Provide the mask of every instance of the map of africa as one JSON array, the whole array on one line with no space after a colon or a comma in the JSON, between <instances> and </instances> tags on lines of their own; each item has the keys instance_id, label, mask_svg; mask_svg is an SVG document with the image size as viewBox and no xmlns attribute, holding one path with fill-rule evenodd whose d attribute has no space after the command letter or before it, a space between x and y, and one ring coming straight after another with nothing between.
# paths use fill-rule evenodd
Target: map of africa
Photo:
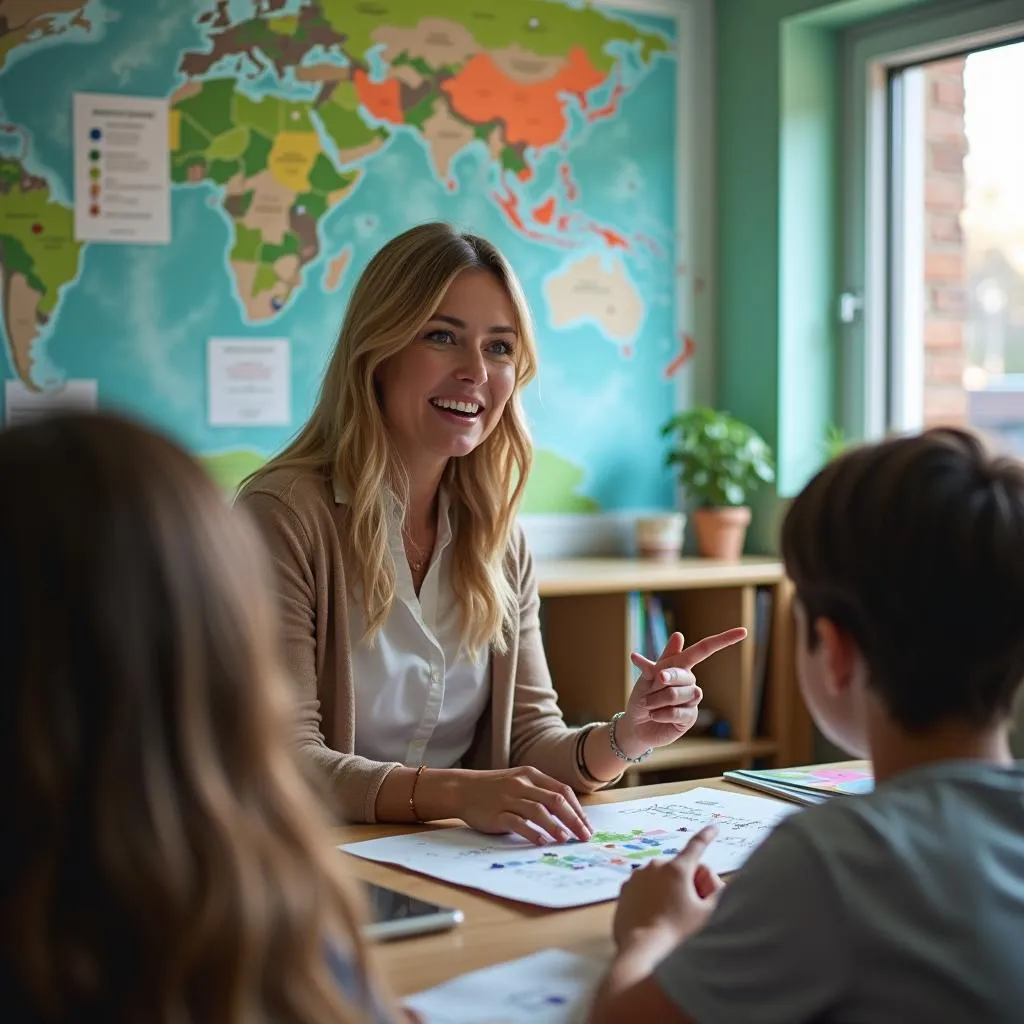
<instances>
[{"instance_id":1,"label":"map of africa","mask_svg":"<svg viewBox=\"0 0 1024 1024\"><path fill-rule=\"evenodd\" d=\"M96 380L101 403L139 412L193 449L227 488L284 443L309 413L354 280L380 245L412 224L440 218L494 240L520 275L536 321L542 371L524 398L537 450L524 512L582 512L671 505L658 428L674 408L674 375L683 361L675 328L675 137L661 128L675 120L677 25L672 19L552 0L182 0L0 0L0 289L4 376L42 393L75 379ZM75 91L165 98L169 103L172 242L164 247L81 242L74 240L71 111ZM205 344L210 337L290 338L293 424L282 428L212 428L206 418Z\"/></svg>"}]
</instances>

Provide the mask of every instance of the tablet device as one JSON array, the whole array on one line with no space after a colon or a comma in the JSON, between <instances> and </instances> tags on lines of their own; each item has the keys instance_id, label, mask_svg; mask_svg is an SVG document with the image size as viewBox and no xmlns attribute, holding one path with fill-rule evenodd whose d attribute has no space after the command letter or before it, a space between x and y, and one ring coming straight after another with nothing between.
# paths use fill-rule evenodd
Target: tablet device
<instances>
[{"instance_id":1,"label":"tablet device","mask_svg":"<svg viewBox=\"0 0 1024 1024\"><path fill-rule=\"evenodd\" d=\"M449 929L462 922L464 914L456 909L439 906L391 889L373 884L365 884L371 910L371 922L363 928L364 936L371 941L382 941L430 933Z\"/></svg>"}]
</instances>

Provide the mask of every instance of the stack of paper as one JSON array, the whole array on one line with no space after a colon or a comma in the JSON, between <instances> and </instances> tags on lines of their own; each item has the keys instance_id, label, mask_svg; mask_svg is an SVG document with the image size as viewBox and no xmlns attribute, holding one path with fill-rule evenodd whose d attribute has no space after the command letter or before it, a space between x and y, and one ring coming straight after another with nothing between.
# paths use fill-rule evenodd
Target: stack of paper
<instances>
[{"instance_id":1,"label":"stack of paper","mask_svg":"<svg viewBox=\"0 0 1024 1024\"><path fill-rule=\"evenodd\" d=\"M764 770L738 770L725 772L724 776L727 780L805 805L812 805L822 803L835 796L869 794L874 788L873 774L869 769L845 767L799 767L795 768Z\"/></svg>"}]
</instances>

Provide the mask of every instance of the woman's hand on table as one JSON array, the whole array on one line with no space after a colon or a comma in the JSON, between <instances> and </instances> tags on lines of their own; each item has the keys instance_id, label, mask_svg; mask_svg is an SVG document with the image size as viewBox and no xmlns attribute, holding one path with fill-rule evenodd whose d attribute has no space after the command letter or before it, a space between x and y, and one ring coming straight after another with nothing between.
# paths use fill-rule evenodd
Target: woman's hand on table
<instances>
[{"instance_id":1,"label":"woman's hand on table","mask_svg":"<svg viewBox=\"0 0 1024 1024\"><path fill-rule=\"evenodd\" d=\"M587 841L592 832L582 807L571 787L553 779L533 767L517 767L503 770L459 772L456 781L456 814L471 827L485 833L515 833L539 845L545 845L550 842Z\"/></svg>"},{"instance_id":2,"label":"woman's hand on table","mask_svg":"<svg viewBox=\"0 0 1024 1024\"><path fill-rule=\"evenodd\" d=\"M748 633L744 627L738 627L707 637L686 648L682 633L672 634L660 658L654 662L635 652L631 654L631 660L640 673L630 695L624 715L616 724L616 737L620 746L643 749L661 747L674 741L689 730L696 721L698 706L703 694L693 673L694 667L715 653L744 639Z\"/></svg>"}]
</instances>

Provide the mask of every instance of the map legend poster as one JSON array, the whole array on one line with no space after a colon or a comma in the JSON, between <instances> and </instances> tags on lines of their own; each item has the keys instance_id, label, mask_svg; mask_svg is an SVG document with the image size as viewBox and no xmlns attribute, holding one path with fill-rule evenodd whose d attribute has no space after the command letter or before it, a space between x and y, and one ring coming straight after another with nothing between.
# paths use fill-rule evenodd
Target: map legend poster
<instances>
[{"instance_id":1,"label":"map legend poster","mask_svg":"<svg viewBox=\"0 0 1024 1024\"><path fill-rule=\"evenodd\" d=\"M168 105L166 100L85 93L74 94L75 239L79 241L168 244L170 240L170 176L168 150Z\"/></svg>"}]
</instances>

